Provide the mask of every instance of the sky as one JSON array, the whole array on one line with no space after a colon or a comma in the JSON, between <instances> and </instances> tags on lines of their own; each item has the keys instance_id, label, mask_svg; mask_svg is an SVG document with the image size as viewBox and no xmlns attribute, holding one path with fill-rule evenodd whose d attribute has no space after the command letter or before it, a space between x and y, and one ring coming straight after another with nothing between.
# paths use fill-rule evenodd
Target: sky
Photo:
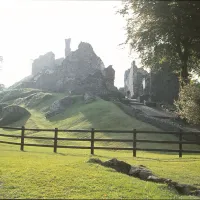
<instances>
[{"instance_id":1,"label":"sky","mask_svg":"<svg viewBox=\"0 0 200 200\"><path fill-rule=\"evenodd\" d=\"M0 83L3 83L7 87L27 76L31 74L32 62L34 58L35 60L38 56L50 51L54 52L56 58L64 57L65 41L66 38L71 38L71 49L75 51L81 41L90 43L92 46L96 54L101 58L105 65L105 66L112 65L115 70L115 85L118 87L124 87L124 71L130 67L132 60L136 60L137 65L137 54L133 53L130 56L130 51L128 46L122 46L118 45L125 41L126 37L125 27L126 23L125 19L115 12L122 6L121 1L78 1L38 0L0 0L0 56L3 56L3 62L1 65L2 68L0 72Z\"/></svg>"}]
</instances>

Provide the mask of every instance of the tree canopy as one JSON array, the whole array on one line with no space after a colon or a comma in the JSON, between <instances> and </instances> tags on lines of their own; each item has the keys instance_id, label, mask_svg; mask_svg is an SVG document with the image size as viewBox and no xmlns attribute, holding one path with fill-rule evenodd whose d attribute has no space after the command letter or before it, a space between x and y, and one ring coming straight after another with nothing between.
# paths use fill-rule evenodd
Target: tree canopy
<instances>
[{"instance_id":1,"label":"tree canopy","mask_svg":"<svg viewBox=\"0 0 200 200\"><path fill-rule=\"evenodd\" d=\"M179 98L175 103L178 112L181 118L185 119L190 123L196 124L200 124L200 87L199 83L192 83L187 85L182 88L179 94Z\"/></svg>"},{"instance_id":2,"label":"tree canopy","mask_svg":"<svg viewBox=\"0 0 200 200\"><path fill-rule=\"evenodd\" d=\"M169 62L170 66L175 71L180 73L181 81L188 84L189 76L189 72L200 73L200 21L200 1L182 1L172 0L174 1L137 0L124 0L123 7L119 12L121 14L127 19L126 29L127 35L126 43L130 44L132 49L139 53L143 65L151 68L155 68L157 63L161 63L165 61Z\"/></svg>"}]
</instances>

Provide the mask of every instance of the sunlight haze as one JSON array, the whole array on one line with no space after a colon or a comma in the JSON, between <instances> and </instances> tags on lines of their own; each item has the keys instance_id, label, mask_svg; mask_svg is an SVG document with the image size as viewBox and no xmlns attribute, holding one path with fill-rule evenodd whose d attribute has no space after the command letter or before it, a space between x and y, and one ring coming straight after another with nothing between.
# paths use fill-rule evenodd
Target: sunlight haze
<instances>
[{"instance_id":1,"label":"sunlight haze","mask_svg":"<svg viewBox=\"0 0 200 200\"><path fill-rule=\"evenodd\" d=\"M54 52L56 58L64 57L64 52L65 44L64 39L69 37L72 39L71 46L72 50L77 49L78 44L82 41L87 42L91 44L95 52L103 61L106 67L111 64L116 71L115 78L115 85L118 87L123 87L124 81L124 71L130 67L130 63L134 58L129 56L129 47L118 46L125 41L125 20L118 14L115 13L121 5L121 1L34 1L10 1L6 0L4 1L0 1L0 22L1 26L0 49L0 54L4 59L0 73L1 83L5 84L7 87L27 76L31 74L31 70L32 60L37 58L40 55L50 51Z\"/></svg>"}]
</instances>

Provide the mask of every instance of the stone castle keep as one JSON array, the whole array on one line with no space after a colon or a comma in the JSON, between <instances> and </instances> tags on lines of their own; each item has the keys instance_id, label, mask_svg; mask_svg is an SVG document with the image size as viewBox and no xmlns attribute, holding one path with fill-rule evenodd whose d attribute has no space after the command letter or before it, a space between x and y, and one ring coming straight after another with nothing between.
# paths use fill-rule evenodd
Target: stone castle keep
<instances>
[{"instance_id":1,"label":"stone castle keep","mask_svg":"<svg viewBox=\"0 0 200 200\"><path fill-rule=\"evenodd\" d=\"M166 102L171 104L173 103L175 99L177 99L179 91L179 83L178 76L172 72L169 66L167 63L159 64L156 68L161 70L152 70L150 74L145 70L143 68L139 68L135 65L135 61L133 61L131 65L131 68L125 71L124 78L124 87L125 93L127 97L136 99L142 97L141 99L145 98L145 100L148 100L150 96L152 101L162 102Z\"/></svg>"},{"instance_id":2,"label":"stone castle keep","mask_svg":"<svg viewBox=\"0 0 200 200\"><path fill-rule=\"evenodd\" d=\"M43 89L41 90L56 92L69 92L73 94L82 94L86 92L91 92L96 95L107 94L114 92L118 92L118 89L114 86L115 72L111 65L106 68L100 57L96 55L92 47L89 43L81 42L79 45L77 50L71 52L70 44L72 39L65 39L65 58L55 59L55 56L53 52L49 52L44 55L39 56L38 58L33 61L32 68L32 75L28 77L20 82L17 87Z\"/></svg>"}]
</instances>

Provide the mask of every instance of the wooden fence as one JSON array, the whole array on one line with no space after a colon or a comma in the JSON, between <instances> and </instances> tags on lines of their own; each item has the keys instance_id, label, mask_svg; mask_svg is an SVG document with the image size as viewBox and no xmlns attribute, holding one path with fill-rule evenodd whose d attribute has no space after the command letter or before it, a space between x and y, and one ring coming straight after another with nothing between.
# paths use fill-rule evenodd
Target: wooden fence
<instances>
[{"instance_id":1,"label":"wooden fence","mask_svg":"<svg viewBox=\"0 0 200 200\"><path fill-rule=\"evenodd\" d=\"M182 132L180 129L180 132L148 131L140 131L135 129L131 130L97 130L93 128L90 130L65 130L56 128L54 129L37 129L25 128L23 125L21 128L7 127L0 127L4 129L21 130L21 134L19 135L4 134L0 134L1 137L6 137L21 138L21 143L4 141L0 140L0 144L1 143L16 145L20 145L20 150L24 152L24 146L50 147L54 148L53 149L54 153L57 153L57 149L60 148L86 149L90 149L93 156L94 154L94 149L117 150L129 150L133 152L133 157L136 157L136 150L144 151L148 151L169 152L178 152L181 158L183 153L200 153L200 150L183 150L183 144L193 144L200 145L200 142L196 141L183 141L183 134L196 134L198 137L200 134L200 132ZM175 141L165 141L147 140L143 140L137 139L137 135L142 133L153 134L173 134L178 136L179 140ZM171 149L167 149L139 148L137 146L137 142L144 143L150 143L173 144L178 144L179 148L176 150ZM95 133L99 133L101 132L107 133L126 134L132 134L133 138L131 139L99 139L95 138ZM131 147L99 147L95 146L95 141L108 142L131 142L133 146ZM58 132L85 133L90 133L92 137L85 139L87 138L64 138L58 137ZM90 141L90 147L82 146L65 146L56 144L59 141ZM54 137L41 137L35 136L25 135L25 131L37 131L37 132L41 131L54 132ZM25 138L35 139L54 140L54 145L40 144L31 144L25 143Z\"/></svg>"}]
</instances>

